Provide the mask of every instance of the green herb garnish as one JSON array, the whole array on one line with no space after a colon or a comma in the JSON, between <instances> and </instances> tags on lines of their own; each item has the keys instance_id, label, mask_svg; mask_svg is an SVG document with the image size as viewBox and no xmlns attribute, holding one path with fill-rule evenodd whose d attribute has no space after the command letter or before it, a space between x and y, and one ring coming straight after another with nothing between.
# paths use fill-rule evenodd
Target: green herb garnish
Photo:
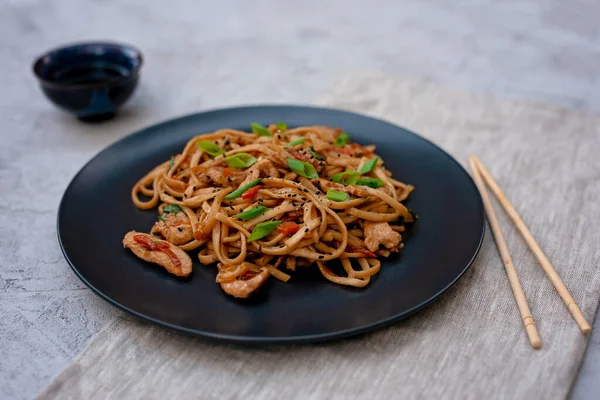
<instances>
[{"instance_id":1,"label":"green herb garnish","mask_svg":"<svg viewBox=\"0 0 600 400\"><path fill-rule=\"evenodd\" d=\"M172 156L170 162L168 171L170 171L174 166L174 156Z\"/></svg>"},{"instance_id":2,"label":"green herb garnish","mask_svg":"<svg viewBox=\"0 0 600 400\"><path fill-rule=\"evenodd\" d=\"M265 212L271 208L264 206L258 206L254 208L241 213L236 215L235 217L241 219L245 221L255 218L261 215Z\"/></svg>"},{"instance_id":3,"label":"green herb garnish","mask_svg":"<svg viewBox=\"0 0 600 400\"><path fill-rule=\"evenodd\" d=\"M226 196L225 195L225 200L232 200L237 198L241 196L244 192L253 187L259 184L261 180L261 178L257 178L259 179L254 180L249 183L238 188L238 189L231 193Z\"/></svg>"},{"instance_id":4,"label":"green herb garnish","mask_svg":"<svg viewBox=\"0 0 600 400\"><path fill-rule=\"evenodd\" d=\"M378 157L374 158L375 159L370 160L363 164L359 171L360 174L365 174L370 172L373 170L379 159Z\"/></svg>"},{"instance_id":5,"label":"green herb garnish","mask_svg":"<svg viewBox=\"0 0 600 400\"><path fill-rule=\"evenodd\" d=\"M159 220L164 221L168 215L169 214L176 214L182 210L180 206L175 204L169 204L164 208L163 213L163 214L158 217Z\"/></svg>"},{"instance_id":6,"label":"green herb garnish","mask_svg":"<svg viewBox=\"0 0 600 400\"><path fill-rule=\"evenodd\" d=\"M240 153L224 158L227 163L228 167L233 168L244 169L249 167L256 163L257 159L253 156L247 153Z\"/></svg>"},{"instance_id":7,"label":"green herb garnish","mask_svg":"<svg viewBox=\"0 0 600 400\"><path fill-rule=\"evenodd\" d=\"M350 139L349 135L345 132L344 132L338 136L335 141L335 145L339 147L343 147L349 140Z\"/></svg>"},{"instance_id":8,"label":"green herb garnish","mask_svg":"<svg viewBox=\"0 0 600 400\"><path fill-rule=\"evenodd\" d=\"M351 185L356 183L359 179L360 175L358 172L348 170L341 173L335 175L330 179L334 182L343 184L347 186L347 185Z\"/></svg>"},{"instance_id":9,"label":"green herb garnish","mask_svg":"<svg viewBox=\"0 0 600 400\"><path fill-rule=\"evenodd\" d=\"M218 146L214 143L214 142L206 140L205 141L201 141L197 142L197 146L203 150L205 152L210 155L214 157L225 153L225 150Z\"/></svg>"},{"instance_id":10,"label":"green herb garnish","mask_svg":"<svg viewBox=\"0 0 600 400\"><path fill-rule=\"evenodd\" d=\"M299 144L303 144L305 140L305 138L303 137L301 137L288 143L288 146L294 146Z\"/></svg>"},{"instance_id":11,"label":"green herb garnish","mask_svg":"<svg viewBox=\"0 0 600 400\"><path fill-rule=\"evenodd\" d=\"M345 201L349 199L349 195L347 193L331 189L329 189L326 194L327 199L337 202L341 202Z\"/></svg>"},{"instance_id":12,"label":"green herb garnish","mask_svg":"<svg viewBox=\"0 0 600 400\"><path fill-rule=\"evenodd\" d=\"M275 123L275 125L279 130L283 132L288 130L288 126L287 124L282 122L277 122L279 123Z\"/></svg>"},{"instance_id":13,"label":"green herb garnish","mask_svg":"<svg viewBox=\"0 0 600 400\"><path fill-rule=\"evenodd\" d=\"M257 135L260 136L273 136L273 134L264 126L260 124L256 123L251 123L252 132Z\"/></svg>"},{"instance_id":14,"label":"green herb garnish","mask_svg":"<svg viewBox=\"0 0 600 400\"><path fill-rule=\"evenodd\" d=\"M257 224L250 236L248 238L249 242L257 240L262 238L272 232L280 225L282 221L268 221L270 222L265 222Z\"/></svg>"},{"instance_id":15,"label":"green herb garnish","mask_svg":"<svg viewBox=\"0 0 600 400\"><path fill-rule=\"evenodd\" d=\"M357 180L356 185L363 186L367 186L372 188L376 188L383 187L384 185L383 181L378 178L374 178L364 177Z\"/></svg>"},{"instance_id":16,"label":"green herb garnish","mask_svg":"<svg viewBox=\"0 0 600 400\"><path fill-rule=\"evenodd\" d=\"M311 179L317 179L318 175L315 169L312 164L305 162L292 158L286 158L286 161L290 169L299 175L306 178Z\"/></svg>"},{"instance_id":17,"label":"green herb garnish","mask_svg":"<svg viewBox=\"0 0 600 400\"><path fill-rule=\"evenodd\" d=\"M316 152L313 146L310 146L309 150L313 157L317 158L319 160L324 160L324 157L320 154Z\"/></svg>"}]
</instances>

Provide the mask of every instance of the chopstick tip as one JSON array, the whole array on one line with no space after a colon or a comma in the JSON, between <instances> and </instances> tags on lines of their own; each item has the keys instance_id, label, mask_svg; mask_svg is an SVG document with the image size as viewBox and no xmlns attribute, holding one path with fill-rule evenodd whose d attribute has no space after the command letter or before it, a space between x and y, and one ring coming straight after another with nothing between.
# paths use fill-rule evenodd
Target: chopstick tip
<instances>
[{"instance_id":1,"label":"chopstick tip","mask_svg":"<svg viewBox=\"0 0 600 400\"><path fill-rule=\"evenodd\" d=\"M470 168L474 171L478 168L477 165L477 160L476 156L472 155L470 157L469 155L468 161Z\"/></svg>"},{"instance_id":2,"label":"chopstick tip","mask_svg":"<svg viewBox=\"0 0 600 400\"><path fill-rule=\"evenodd\" d=\"M471 154L469 157L469 162L476 164L478 164L480 163L479 159L475 154Z\"/></svg>"},{"instance_id":3,"label":"chopstick tip","mask_svg":"<svg viewBox=\"0 0 600 400\"><path fill-rule=\"evenodd\" d=\"M525 328L532 348L537 349L541 348L541 339L531 316L525 318L531 318L531 322L526 325Z\"/></svg>"},{"instance_id":4,"label":"chopstick tip","mask_svg":"<svg viewBox=\"0 0 600 400\"><path fill-rule=\"evenodd\" d=\"M581 328L582 333L585 335L589 334L591 332L591 328L588 324L588 326Z\"/></svg>"}]
</instances>

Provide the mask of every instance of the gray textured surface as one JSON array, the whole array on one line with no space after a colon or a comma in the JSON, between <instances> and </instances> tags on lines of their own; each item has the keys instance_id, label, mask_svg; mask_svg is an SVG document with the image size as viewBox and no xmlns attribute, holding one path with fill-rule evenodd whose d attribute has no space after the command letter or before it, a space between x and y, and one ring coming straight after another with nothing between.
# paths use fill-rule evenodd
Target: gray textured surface
<instances>
[{"instance_id":1,"label":"gray textured surface","mask_svg":"<svg viewBox=\"0 0 600 400\"><path fill-rule=\"evenodd\" d=\"M342 1L280 2L274 1L232 2L154 1L90 1L6 0L0 3L0 136L0 188L4 202L0 209L0 345L0 398L31 398L84 346L90 336L118 312L91 294L73 275L62 258L55 237L55 214L62 191L81 165L104 146L138 128L169 117L221 105L264 102L311 102L344 69L378 69L402 75L413 75L480 92L488 92L507 97L535 99L597 113L600 108L600 52L598 16L600 6L592 1L552 2L522 1L493 2L397 1ZM84 125L54 110L42 97L31 76L30 63L41 51L67 41L102 38L132 42L143 50L146 57L141 87L119 119L100 125ZM582 386L598 390L597 377L600 372L597 362L584 370ZM598 336L591 341L600 348Z\"/></svg>"},{"instance_id":2,"label":"gray textured surface","mask_svg":"<svg viewBox=\"0 0 600 400\"><path fill-rule=\"evenodd\" d=\"M120 319L99 334L76 361L64 370L38 400L126 398L131 399L176 399L193 397L201 381L203 399L235 399L251 393L257 399L311 400L420 398L425 399L564 399L575 376L587 342L545 275L504 214L499 217L542 340L542 350L531 350L502 264L491 235L486 235L478 258L456 285L436 303L411 318L373 334L336 343L310 346L254 349L211 343L137 321ZM591 319L600 300L600 271L595 267L600 260L600 233L589 222L600 218L600 202L584 201L600 197L600 185L588 184L600 175L600 142L591 139L600 137L600 118L536 103L503 101L380 73L354 73L337 80L335 88L322 99L325 103L382 117L417 131L464 161L471 152L479 155L509 195L586 315ZM366 290L375 290L380 280ZM419 191L419 182L412 182Z\"/></svg>"}]
</instances>

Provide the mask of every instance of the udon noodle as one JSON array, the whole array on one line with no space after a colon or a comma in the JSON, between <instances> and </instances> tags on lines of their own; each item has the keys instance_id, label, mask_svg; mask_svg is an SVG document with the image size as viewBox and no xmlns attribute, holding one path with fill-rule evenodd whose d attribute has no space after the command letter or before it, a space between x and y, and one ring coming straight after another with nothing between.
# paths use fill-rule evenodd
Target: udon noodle
<instances>
[{"instance_id":1,"label":"udon noodle","mask_svg":"<svg viewBox=\"0 0 600 400\"><path fill-rule=\"evenodd\" d=\"M272 276L286 283L297 268L316 266L324 277L334 283L356 287L365 287L382 266L379 258L387 256L403 247L401 235L407 223L414 222L414 214L402 204L414 187L394 179L375 152L375 147L353 143L348 134L339 129L322 126L308 126L291 129L280 123L265 127L252 123L252 133L229 129L223 129L191 138L181 153L153 168L132 187L131 195L134 205L141 210L158 209L159 218L148 234L130 231L122 242L143 260L159 264L175 275L186 276L192 272L192 262L188 252L195 251L200 263L206 265L216 264L218 269L216 280L227 294L237 297L246 298ZM326 265L333 260L339 260L342 266L336 274Z\"/></svg>"}]
</instances>

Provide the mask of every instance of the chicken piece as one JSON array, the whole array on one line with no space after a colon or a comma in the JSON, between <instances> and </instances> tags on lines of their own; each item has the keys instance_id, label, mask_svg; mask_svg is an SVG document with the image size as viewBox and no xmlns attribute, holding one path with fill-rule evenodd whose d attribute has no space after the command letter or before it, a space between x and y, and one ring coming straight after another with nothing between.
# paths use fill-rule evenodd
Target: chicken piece
<instances>
[{"instance_id":1,"label":"chicken piece","mask_svg":"<svg viewBox=\"0 0 600 400\"><path fill-rule=\"evenodd\" d=\"M313 166L319 174L323 168L325 162L319 160L315 157L306 149L301 149L299 150L291 150L290 155L294 158L301 161L309 163Z\"/></svg>"},{"instance_id":2,"label":"chicken piece","mask_svg":"<svg viewBox=\"0 0 600 400\"><path fill-rule=\"evenodd\" d=\"M345 186L339 183L329 181L325 179L319 179L319 183L323 190L323 191L327 192L328 189L331 189L348 193L348 194L360 197L366 197L370 194L368 192L353 185Z\"/></svg>"},{"instance_id":3,"label":"chicken piece","mask_svg":"<svg viewBox=\"0 0 600 400\"><path fill-rule=\"evenodd\" d=\"M318 126L319 131L320 135L324 140L329 142L334 143L336 139L339 135L343 133L343 130L339 128L334 128L326 126Z\"/></svg>"},{"instance_id":4,"label":"chicken piece","mask_svg":"<svg viewBox=\"0 0 600 400\"><path fill-rule=\"evenodd\" d=\"M279 176L278 172L271 162L267 159L261 159L251 166L247 173L245 180L238 186L242 186L248 183L261 177L270 177L275 178Z\"/></svg>"},{"instance_id":5,"label":"chicken piece","mask_svg":"<svg viewBox=\"0 0 600 400\"><path fill-rule=\"evenodd\" d=\"M168 214L164 220L160 220L156 222L151 231L152 234L158 234L165 238L169 242L176 245L179 245L187 243L193 240L193 230L189 218L185 213L181 211L175 214Z\"/></svg>"},{"instance_id":6,"label":"chicken piece","mask_svg":"<svg viewBox=\"0 0 600 400\"><path fill-rule=\"evenodd\" d=\"M270 274L269 270L265 267L261 267L259 272L248 271L243 274L232 281L226 282L220 282L221 287L225 293L237 298L247 298L263 284L269 278Z\"/></svg>"},{"instance_id":7,"label":"chicken piece","mask_svg":"<svg viewBox=\"0 0 600 400\"><path fill-rule=\"evenodd\" d=\"M270 147L266 146L262 149L262 153L270 160L276 164L288 168L286 159L290 157L289 153L279 149L280 148L274 149Z\"/></svg>"},{"instance_id":8,"label":"chicken piece","mask_svg":"<svg viewBox=\"0 0 600 400\"><path fill-rule=\"evenodd\" d=\"M202 182L207 183L213 183L220 186L239 185L245 179L247 174L246 171L239 170L231 168L217 167L210 167L203 172L198 175L198 177Z\"/></svg>"},{"instance_id":9,"label":"chicken piece","mask_svg":"<svg viewBox=\"0 0 600 400\"><path fill-rule=\"evenodd\" d=\"M367 248L372 252L378 251L380 245L384 245L388 249L392 251L398 251L401 239L401 235L397 232L393 230L387 222L378 222L364 221L364 235L365 237L364 242Z\"/></svg>"},{"instance_id":10,"label":"chicken piece","mask_svg":"<svg viewBox=\"0 0 600 400\"><path fill-rule=\"evenodd\" d=\"M320 152L324 150L330 149L332 147L331 143L321 139L314 133L307 133L306 138L310 139L313 145L313 147L316 152Z\"/></svg>"},{"instance_id":11,"label":"chicken piece","mask_svg":"<svg viewBox=\"0 0 600 400\"><path fill-rule=\"evenodd\" d=\"M165 268L168 272L177 276L188 276L192 271L192 260L185 252L176 246L166 241L156 238L151 235L134 231L130 231L125 236L123 240L123 246L130 249L138 257L146 261L157 264Z\"/></svg>"}]
</instances>

